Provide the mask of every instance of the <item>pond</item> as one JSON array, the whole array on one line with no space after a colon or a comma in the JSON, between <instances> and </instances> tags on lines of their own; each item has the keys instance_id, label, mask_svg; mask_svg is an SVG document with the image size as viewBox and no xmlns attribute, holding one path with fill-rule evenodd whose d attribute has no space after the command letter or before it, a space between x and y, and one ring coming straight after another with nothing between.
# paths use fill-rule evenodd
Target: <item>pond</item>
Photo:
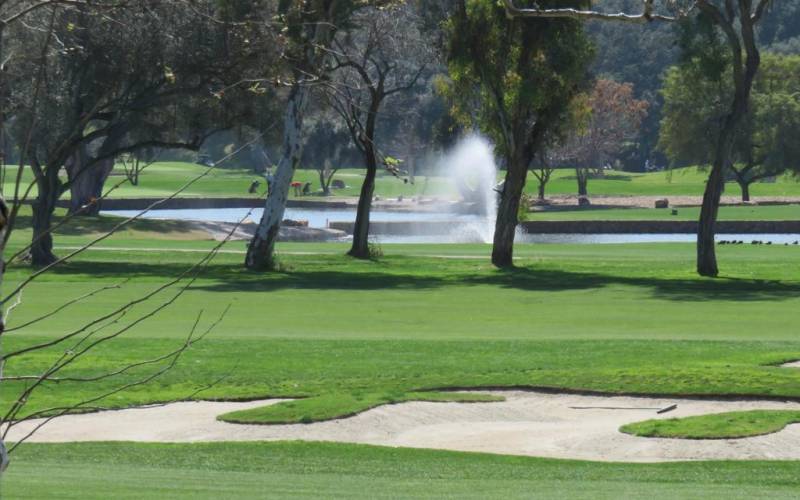
<instances>
[{"instance_id":1,"label":"pond","mask_svg":"<svg viewBox=\"0 0 800 500\"><path fill-rule=\"evenodd\" d=\"M222 209L193 209L153 210L145 214L144 218L221 222L237 223L250 214L249 218L258 223L260 219L264 209L228 208ZM389 222L412 221L428 222L441 221L476 222L483 219L476 215L465 215L436 212L407 212L372 210L371 215L371 221L378 222ZM284 219L309 221L309 227L320 228L328 228L328 222L354 221L356 216L355 209L329 209L331 210L287 208L284 215ZM107 211L103 214L129 217L136 215L139 211Z\"/></svg>"},{"instance_id":2,"label":"pond","mask_svg":"<svg viewBox=\"0 0 800 500\"><path fill-rule=\"evenodd\" d=\"M447 222L452 224L446 234L390 235L374 235L373 240L382 243L487 243L491 241L493 222L481 216L435 212L403 212L375 210L371 215L371 222ZM517 237L517 243L554 244L598 244L695 242L694 234L530 234L520 233ZM199 209L153 210L145 214L143 218L236 223L240 221L250 213L249 219L256 222L260 219L263 209ZM286 209L285 218L295 220L307 220L310 227L326 228L330 222L351 222L355 220L355 210L342 209L326 210L302 209ZM777 245L792 244L800 240L800 234L718 234L717 241L741 241L747 243L754 241L770 242ZM135 216L139 211L108 211L103 214L125 217Z\"/></svg>"}]
</instances>

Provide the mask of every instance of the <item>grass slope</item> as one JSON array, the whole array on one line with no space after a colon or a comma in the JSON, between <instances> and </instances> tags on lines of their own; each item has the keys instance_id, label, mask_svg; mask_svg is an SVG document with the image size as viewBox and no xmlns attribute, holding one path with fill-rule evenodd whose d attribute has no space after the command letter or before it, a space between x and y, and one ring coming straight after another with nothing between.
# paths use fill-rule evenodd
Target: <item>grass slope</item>
<instances>
[{"instance_id":1,"label":"grass slope","mask_svg":"<svg viewBox=\"0 0 800 500\"><path fill-rule=\"evenodd\" d=\"M732 439L750 437L774 433L782 430L789 425L800 423L800 411L776 411L757 410L753 411L731 412L692 417L661 420L651 420L623 426L620 431L637 436L648 437L694 439Z\"/></svg>"},{"instance_id":2,"label":"grass slope","mask_svg":"<svg viewBox=\"0 0 800 500\"><path fill-rule=\"evenodd\" d=\"M68 445L24 445L2 482L3 498L124 499L177 498L195 499L228 498L567 498L603 499L656 497L666 499L699 498L709 499L794 498L800 489L800 462L706 462L650 464L593 463L435 451L317 443L231 443L184 445L152 445L119 443L89 444Z\"/></svg>"}]
</instances>

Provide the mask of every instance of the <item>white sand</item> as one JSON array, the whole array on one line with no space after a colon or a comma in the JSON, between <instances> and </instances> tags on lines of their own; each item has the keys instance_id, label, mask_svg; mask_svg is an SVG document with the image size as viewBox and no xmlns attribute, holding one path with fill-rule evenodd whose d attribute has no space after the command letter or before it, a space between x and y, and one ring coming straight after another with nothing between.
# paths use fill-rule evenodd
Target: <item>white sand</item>
<instances>
[{"instance_id":1,"label":"white sand","mask_svg":"<svg viewBox=\"0 0 800 500\"><path fill-rule=\"evenodd\" d=\"M62 417L40 430L31 441L40 442L112 441L179 442L296 440L329 441L405 447L426 448L604 461L649 462L708 459L800 459L800 425L791 426L776 434L745 439L702 441L642 438L621 434L618 429L625 424L656 418L667 418L756 409L800 410L800 404L766 401L723 401L565 395L512 391L492 392L507 397L506 402L473 404L416 402L377 408L348 419L304 425L261 426L228 424L217 421L216 416L227 412L273 404L279 400L244 403L179 403L162 406ZM677 403L678 410L662 416L649 409L573 409L578 407L662 408ZM9 440L17 439L34 423L26 423L15 428Z\"/></svg>"},{"instance_id":2,"label":"white sand","mask_svg":"<svg viewBox=\"0 0 800 500\"><path fill-rule=\"evenodd\" d=\"M800 369L800 361L795 361L793 362L787 363L783 365L781 367L788 368Z\"/></svg>"}]
</instances>

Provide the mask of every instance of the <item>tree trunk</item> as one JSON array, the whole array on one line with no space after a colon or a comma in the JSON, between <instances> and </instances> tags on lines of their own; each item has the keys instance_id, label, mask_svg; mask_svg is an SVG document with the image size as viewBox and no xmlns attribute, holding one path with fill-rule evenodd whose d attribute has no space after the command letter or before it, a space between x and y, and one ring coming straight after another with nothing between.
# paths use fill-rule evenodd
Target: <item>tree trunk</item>
<instances>
[{"instance_id":1,"label":"tree trunk","mask_svg":"<svg viewBox=\"0 0 800 500\"><path fill-rule=\"evenodd\" d=\"M746 112L746 104L741 104L737 102L727 117L718 137L714 161L704 194L701 210L697 240L697 271L699 275L707 277L717 277L719 273L716 257L715 246L715 229L721 197L725 187L725 170L731 163L737 127Z\"/></svg>"},{"instance_id":2,"label":"tree trunk","mask_svg":"<svg viewBox=\"0 0 800 500\"><path fill-rule=\"evenodd\" d=\"M0 437L0 481L3 475L6 470L10 462L9 456L4 442Z\"/></svg>"},{"instance_id":3,"label":"tree trunk","mask_svg":"<svg viewBox=\"0 0 800 500\"><path fill-rule=\"evenodd\" d=\"M741 189L742 201L746 203L751 201L750 188L750 182L746 181L741 181L740 179L739 184Z\"/></svg>"},{"instance_id":4,"label":"tree trunk","mask_svg":"<svg viewBox=\"0 0 800 500\"><path fill-rule=\"evenodd\" d=\"M709 177L704 195L701 211L697 241L697 271L701 276L714 277L718 276L718 269L715 250L715 228L721 196L724 190L724 168L715 164Z\"/></svg>"},{"instance_id":5,"label":"tree trunk","mask_svg":"<svg viewBox=\"0 0 800 500\"><path fill-rule=\"evenodd\" d=\"M581 169L576 169L576 175L578 187L578 197L588 197L588 176L586 171Z\"/></svg>"},{"instance_id":6,"label":"tree trunk","mask_svg":"<svg viewBox=\"0 0 800 500\"><path fill-rule=\"evenodd\" d=\"M300 160L303 148L302 133L304 116L308 105L310 88L296 83L288 100L284 128L283 153L270 185L271 191L266 200L263 215L255 234L249 245L246 257L245 266L249 269L259 271L271 269L274 264L274 248L277 240L287 201L294 172Z\"/></svg>"},{"instance_id":7,"label":"tree trunk","mask_svg":"<svg viewBox=\"0 0 800 500\"><path fill-rule=\"evenodd\" d=\"M61 183L56 169L48 169L37 181L38 194L32 205L32 227L33 231L31 247L29 252L31 263L35 266L45 266L53 263L58 259L53 252L53 240L51 231L53 214L59 197L61 193Z\"/></svg>"},{"instance_id":8,"label":"tree trunk","mask_svg":"<svg viewBox=\"0 0 800 500\"><path fill-rule=\"evenodd\" d=\"M66 168L70 182L70 190L71 196L69 210L69 215L94 216L99 214L104 185L113 170L115 161L111 158L100 160L87 168L86 164L93 159L82 153L76 153L67 163Z\"/></svg>"},{"instance_id":9,"label":"tree trunk","mask_svg":"<svg viewBox=\"0 0 800 500\"><path fill-rule=\"evenodd\" d=\"M8 208L2 196L0 196L0 214L3 218L0 221L0 242L5 241L6 232L8 231ZM9 464L9 456L2 435L0 435L0 484L2 481L2 476ZM2 345L2 339L5 329L5 325L2 308L0 308L0 380L4 375L5 360L3 356ZM3 284L5 271L5 246L0 247L0 285ZM2 32L0 29L0 40L2 40ZM2 424L2 418L0 418L0 424Z\"/></svg>"},{"instance_id":10,"label":"tree trunk","mask_svg":"<svg viewBox=\"0 0 800 500\"><path fill-rule=\"evenodd\" d=\"M264 146L260 144L254 144L249 147L250 158L253 171L256 174L263 175L267 170L267 165L266 156L264 153Z\"/></svg>"},{"instance_id":11,"label":"tree trunk","mask_svg":"<svg viewBox=\"0 0 800 500\"><path fill-rule=\"evenodd\" d=\"M702 12L710 13L714 21L725 33L732 56L734 95L729 114L725 118L724 123L717 140L712 170L705 190L699 224L697 243L697 271L701 276L714 277L719 275L715 250L715 228L721 196L724 190L724 170L731 164L737 129L744 118L748 110L752 86L760 65L760 54L756 44L754 25L757 20L750 11L750 2L739 2L738 29L733 25L734 21L715 15L717 11L707 4L697 3ZM743 48L746 56L743 58Z\"/></svg>"},{"instance_id":12,"label":"tree trunk","mask_svg":"<svg viewBox=\"0 0 800 500\"><path fill-rule=\"evenodd\" d=\"M322 170L318 170L320 184L322 191L324 197L330 196L330 181L326 177L326 171Z\"/></svg>"},{"instance_id":13,"label":"tree trunk","mask_svg":"<svg viewBox=\"0 0 800 500\"><path fill-rule=\"evenodd\" d=\"M539 180L538 189L538 200L544 202L545 200L545 194L546 182L542 179L543 180Z\"/></svg>"},{"instance_id":14,"label":"tree trunk","mask_svg":"<svg viewBox=\"0 0 800 500\"><path fill-rule=\"evenodd\" d=\"M377 168L374 158L367 168L367 172L361 189L354 230L352 247L348 254L354 258L365 259L370 258L369 243L369 232L371 205L374 193Z\"/></svg>"},{"instance_id":15,"label":"tree trunk","mask_svg":"<svg viewBox=\"0 0 800 500\"><path fill-rule=\"evenodd\" d=\"M132 170L129 176L130 181L132 186L139 186L140 163L140 159L138 157L134 157L132 164Z\"/></svg>"},{"instance_id":16,"label":"tree trunk","mask_svg":"<svg viewBox=\"0 0 800 500\"><path fill-rule=\"evenodd\" d=\"M523 192L527 177L529 161L524 160L519 154L509 161L504 187L500 197L500 202L498 208L493 247L492 262L497 268L508 268L513 266L513 248L516 230L518 223L518 217L521 197Z\"/></svg>"}]
</instances>

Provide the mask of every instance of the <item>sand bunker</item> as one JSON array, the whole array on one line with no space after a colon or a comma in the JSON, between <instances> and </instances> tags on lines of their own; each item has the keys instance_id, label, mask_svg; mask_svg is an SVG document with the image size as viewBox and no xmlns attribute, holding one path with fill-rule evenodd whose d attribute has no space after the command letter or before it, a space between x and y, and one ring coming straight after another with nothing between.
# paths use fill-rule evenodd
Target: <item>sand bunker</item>
<instances>
[{"instance_id":1,"label":"sand bunker","mask_svg":"<svg viewBox=\"0 0 800 500\"><path fill-rule=\"evenodd\" d=\"M800 361L795 361L780 365L785 368L791 368L800 369Z\"/></svg>"},{"instance_id":2,"label":"sand bunker","mask_svg":"<svg viewBox=\"0 0 800 500\"><path fill-rule=\"evenodd\" d=\"M278 403L274 400L246 403L178 403L169 405L63 417L42 428L31 441L41 442L112 441L172 442L298 440L343 442L405 447L426 448L603 461L650 462L679 460L770 459L800 459L800 425L790 426L777 434L736 440L699 441L634 437L618 432L621 425L656 418L668 418L757 409L800 410L800 404L766 401L720 401L655 398L584 396L512 391L494 391L508 399L504 402L471 404L415 402L377 408L348 419L304 425L261 426L228 424L215 420L219 414ZM12 434L11 441L33 426L33 422L18 426ZM655 409L678 404L678 410L658 416Z\"/></svg>"}]
</instances>

